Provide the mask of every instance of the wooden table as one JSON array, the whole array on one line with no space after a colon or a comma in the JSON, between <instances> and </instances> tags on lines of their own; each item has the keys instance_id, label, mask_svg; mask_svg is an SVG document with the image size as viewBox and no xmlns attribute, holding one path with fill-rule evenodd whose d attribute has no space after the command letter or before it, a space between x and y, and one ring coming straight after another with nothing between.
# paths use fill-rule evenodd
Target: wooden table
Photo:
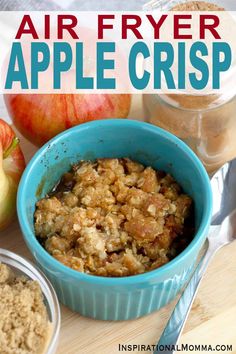
<instances>
[{"instance_id":1,"label":"wooden table","mask_svg":"<svg viewBox=\"0 0 236 354\"><path fill-rule=\"evenodd\" d=\"M188 344L210 344L213 346L217 344L233 344L233 352L225 351L220 351L219 353L236 353L236 243L226 247L219 252L213 261L202 284L181 338L181 343ZM112 354L119 353L119 344L155 344L161 333L170 315L172 309L175 303L175 301L161 310L143 318L131 321L113 322L98 321L82 317L78 314L73 312L61 305L62 319L62 323L59 346L56 354ZM27 249L20 231L17 220L8 229L0 233L0 247L10 250L30 259L32 259L31 255ZM137 95L134 99L130 116L134 118L143 117L141 98ZM35 151L35 147L22 138L21 141L23 150L28 161ZM5 119L7 118L4 106L0 98L0 115ZM133 351L133 353L142 353L137 351Z\"/></svg>"}]
</instances>

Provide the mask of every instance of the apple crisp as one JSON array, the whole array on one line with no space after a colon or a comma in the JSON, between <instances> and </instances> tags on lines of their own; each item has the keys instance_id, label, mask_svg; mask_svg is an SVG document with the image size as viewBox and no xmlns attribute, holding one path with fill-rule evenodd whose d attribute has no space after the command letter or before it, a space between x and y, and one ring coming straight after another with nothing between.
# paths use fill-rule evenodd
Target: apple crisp
<instances>
[{"instance_id":1,"label":"apple crisp","mask_svg":"<svg viewBox=\"0 0 236 354\"><path fill-rule=\"evenodd\" d=\"M24 277L15 275L7 265L0 263L0 341L0 354L40 354L44 353L48 340L51 326L48 317L47 311L43 299L43 295L40 287L37 281L29 280Z\"/></svg>"},{"instance_id":2,"label":"apple crisp","mask_svg":"<svg viewBox=\"0 0 236 354\"><path fill-rule=\"evenodd\" d=\"M105 158L94 161L83 161L73 166L71 171L64 174L53 190L44 198L37 202L35 214L35 232L39 241L52 256L65 265L75 270L93 275L115 277L128 276L143 273L157 268L168 262L186 247L192 239L194 230L193 211L193 201L188 195L184 194L180 186L170 175L133 161L127 158L121 159L111 159Z\"/></svg>"}]
</instances>

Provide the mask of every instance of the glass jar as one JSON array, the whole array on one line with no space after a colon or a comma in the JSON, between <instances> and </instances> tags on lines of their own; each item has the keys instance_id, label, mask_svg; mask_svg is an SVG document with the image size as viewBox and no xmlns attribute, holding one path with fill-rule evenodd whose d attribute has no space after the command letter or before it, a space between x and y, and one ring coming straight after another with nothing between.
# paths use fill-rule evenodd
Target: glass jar
<instances>
[{"instance_id":1,"label":"glass jar","mask_svg":"<svg viewBox=\"0 0 236 354\"><path fill-rule=\"evenodd\" d=\"M215 95L202 96L184 95L148 95L143 95L143 97L146 114L149 122L169 131L183 140L192 148L199 157L205 166L208 172L212 173L222 165L236 156L236 95L222 103L221 97L214 97Z\"/></svg>"},{"instance_id":2,"label":"glass jar","mask_svg":"<svg viewBox=\"0 0 236 354\"><path fill-rule=\"evenodd\" d=\"M54 289L51 284L45 276L36 266L32 264L28 261L20 256L14 253L4 249L0 248L0 263L3 263L10 267L14 273L18 276L23 276L30 280L34 280L38 282L41 288L44 298L44 302L46 306L50 323L51 328L49 337L45 347L44 354L55 354L58 346L59 336L61 321L60 308L58 300Z\"/></svg>"},{"instance_id":3,"label":"glass jar","mask_svg":"<svg viewBox=\"0 0 236 354\"><path fill-rule=\"evenodd\" d=\"M229 75L222 92L215 94L197 95L184 92L173 94L144 94L143 99L146 117L149 122L171 132L186 142L194 151L202 161L209 173L212 173L226 162L236 157L236 84L234 83L233 76ZM225 8L229 8L227 1L186 1L174 0L170 1L160 0L155 1L153 0L146 5L146 10L156 9L165 10L171 10L169 9L190 11L197 5L203 11L205 6L211 6L215 11L217 7L220 9Z\"/></svg>"}]
</instances>

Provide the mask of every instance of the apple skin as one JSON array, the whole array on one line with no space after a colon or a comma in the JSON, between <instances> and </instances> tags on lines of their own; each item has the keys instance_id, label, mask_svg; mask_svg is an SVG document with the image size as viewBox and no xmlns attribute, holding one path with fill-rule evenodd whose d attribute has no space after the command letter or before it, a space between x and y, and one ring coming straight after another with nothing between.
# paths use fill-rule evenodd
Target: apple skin
<instances>
[{"instance_id":1,"label":"apple skin","mask_svg":"<svg viewBox=\"0 0 236 354\"><path fill-rule=\"evenodd\" d=\"M129 112L131 103L131 95L127 94L6 94L4 97L8 111L17 129L30 141L39 147L59 133L73 126L90 121L94 120L110 118L126 118Z\"/></svg>"},{"instance_id":2,"label":"apple skin","mask_svg":"<svg viewBox=\"0 0 236 354\"><path fill-rule=\"evenodd\" d=\"M25 162L23 154L19 145L19 141L11 127L4 121L0 118L0 231L6 228L15 216L16 206L16 199L17 189L20 179L25 167Z\"/></svg>"}]
</instances>

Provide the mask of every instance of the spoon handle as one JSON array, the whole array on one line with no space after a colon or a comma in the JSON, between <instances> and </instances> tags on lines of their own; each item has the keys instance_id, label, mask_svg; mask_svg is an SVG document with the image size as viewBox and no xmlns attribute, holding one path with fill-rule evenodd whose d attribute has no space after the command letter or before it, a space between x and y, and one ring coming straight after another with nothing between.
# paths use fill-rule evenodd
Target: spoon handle
<instances>
[{"instance_id":1,"label":"spoon handle","mask_svg":"<svg viewBox=\"0 0 236 354\"><path fill-rule=\"evenodd\" d=\"M198 290L201 281L205 273L209 263L215 253L217 249L210 247L209 246L206 252L201 259L192 276L188 284L182 294L172 313L170 318L160 338L155 351L154 350L154 354L162 353L167 354L171 354L175 353L177 344L185 324ZM210 232L219 233L219 226L211 227Z\"/></svg>"}]
</instances>

